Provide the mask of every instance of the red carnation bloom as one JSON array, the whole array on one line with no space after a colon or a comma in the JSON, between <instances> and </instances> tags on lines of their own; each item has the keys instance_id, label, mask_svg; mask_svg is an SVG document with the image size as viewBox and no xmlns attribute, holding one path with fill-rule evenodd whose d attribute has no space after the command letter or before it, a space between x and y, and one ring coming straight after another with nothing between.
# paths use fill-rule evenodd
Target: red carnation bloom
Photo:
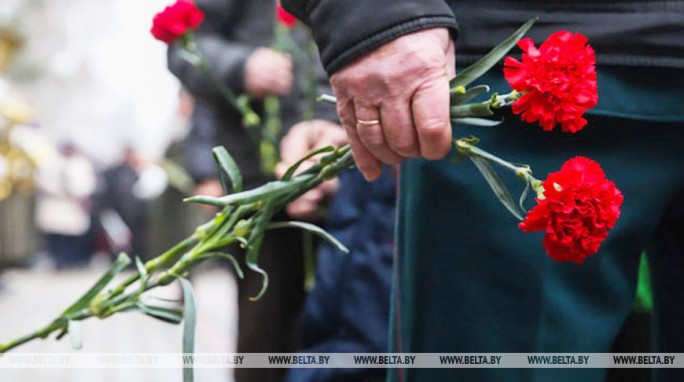
<instances>
[{"instance_id":1,"label":"red carnation bloom","mask_svg":"<svg viewBox=\"0 0 684 382\"><path fill-rule=\"evenodd\" d=\"M276 7L276 11L277 19L281 24L288 28L294 27L297 23L297 19L290 13L285 10L279 2Z\"/></svg>"},{"instance_id":2,"label":"red carnation bloom","mask_svg":"<svg viewBox=\"0 0 684 382\"><path fill-rule=\"evenodd\" d=\"M558 172L551 173L542 184L544 189L544 199L537 199L538 204L527 214L526 218L519 226L523 232L546 231L543 244L550 257L559 262L572 261L578 264L583 262L585 258L598 252L600 245L607 236L607 230L613 228L620 214L620 207L623 201L623 195L613 182L608 180L598 163L585 157L576 157L566 162Z\"/></svg>"},{"instance_id":3,"label":"red carnation bloom","mask_svg":"<svg viewBox=\"0 0 684 382\"><path fill-rule=\"evenodd\" d=\"M151 32L155 38L169 44L175 41L189 30L195 29L200 25L204 18L204 13L190 0L178 0L173 4L168 6L154 17Z\"/></svg>"},{"instance_id":4,"label":"red carnation bloom","mask_svg":"<svg viewBox=\"0 0 684 382\"><path fill-rule=\"evenodd\" d=\"M587 38L580 34L566 31L560 31L553 34L537 49L530 38L521 39L517 45L524 51L521 62L511 57L506 57L504 65L504 74L512 89L525 94L512 105L513 112L521 115L522 120L529 123L538 122L545 131L551 131L557 124L561 124L562 131L575 133L583 128L587 122L583 117L585 111L596 106L598 98L595 65L595 53L592 47L587 44Z\"/></svg>"}]
</instances>

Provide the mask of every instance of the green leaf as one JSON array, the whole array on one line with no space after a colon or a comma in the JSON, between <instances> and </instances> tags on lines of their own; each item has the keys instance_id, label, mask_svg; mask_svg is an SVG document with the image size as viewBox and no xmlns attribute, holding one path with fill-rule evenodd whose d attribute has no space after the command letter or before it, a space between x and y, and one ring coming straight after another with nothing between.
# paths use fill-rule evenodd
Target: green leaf
<instances>
[{"instance_id":1,"label":"green leaf","mask_svg":"<svg viewBox=\"0 0 684 382\"><path fill-rule=\"evenodd\" d=\"M525 206L524 208L524 203L528 195L531 188L531 184L529 180L530 179L526 179L526 186L519 200L519 206L522 212L525 214L527 213Z\"/></svg>"},{"instance_id":2,"label":"green leaf","mask_svg":"<svg viewBox=\"0 0 684 382\"><path fill-rule=\"evenodd\" d=\"M491 127L499 125L504 121L502 120L493 120L481 118L476 118L469 117L465 118L456 118L451 120L452 123L456 124L476 126L487 127Z\"/></svg>"},{"instance_id":3,"label":"green leaf","mask_svg":"<svg viewBox=\"0 0 684 382\"><path fill-rule=\"evenodd\" d=\"M491 166L488 160L477 156L470 156L470 158L483 176L496 196L501 202L514 216L520 220L524 220L524 212L520 210L507 188L495 170Z\"/></svg>"},{"instance_id":4,"label":"green leaf","mask_svg":"<svg viewBox=\"0 0 684 382\"><path fill-rule=\"evenodd\" d=\"M82 349L83 345L82 328L81 322L73 320L68 320L68 327L67 331L68 331L71 342L72 348L78 350Z\"/></svg>"},{"instance_id":5,"label":"green leaf","mask_svg":"<svg viewBox=\"0 0 684 382\"><path fill-rule=\"evenodd\" d=\"M467 89L464 93L455 92L455 89L452 89L451 94L451 105L453 106L463 104L472 100L476 98L481 95L490 91L490 87L487 85L478 85Z\"/></svg>"},{"instance_id":6,"label":"green leaf","mask_svg":"<svg viewBox=\"0 0 684 382\"><path fill-rule=\"evenodd\" d=\"M184 277L179 278L183 290L185 317L184 317L183 340L183 354L193 354L195 346L196 309L196 304L191 283ZM193 382L194 378L194 368L183 368L183 382Z\"/></svg>"},{"instance_id":7,"label":"green leaf","mask_svg":"<svg viewBox=\"0 0 684 382\"><path fill-rule=\"evenodd\" d=\"M250 238L250 242L245 259L246 264L249 269L253 271L262 275L262 286L260 290L255 297L250 297L250 301L257 301L263 296L267 289L269 284L269 278L267 272L257 265L259 253L263 239L264 235L262 231L258 236Z\"/></svg>"},{"instance_id":8,"label":"green leaf","mask_svg":"<svg viewBox=\"0 0 684 382\"><path fill-rule=\"evenodd\" d=\"M488 53L477 61L465 69L461 71L457 75L450 83L450 88L455 88L459 86L466 86L479 78L499 62L517 43L527 32L539 18L533 18L528 21L509 37L495 47Z\"/></svg>"},{"instance_id":9,"label":"green leaf","mask_svg":"<svg viewBox=\"0 0 684 382\"><path fill-rule=\"evenodd\" d=\"M169 307L152 305L140 302L137 302L130 310L138 310L147 315L165 322L175 324L179 324L183 319L183 310L179 308L175 307Z\"/></svg>"},{"instance_id":10,"label":"green leaf","mask_svg":"<svg viewBox=\"0 0 684 382\"><path fill-rule=\"evenodd\" d=\"M288 193L300 189L303 183L315 177L314 173L305 175L296 176L296 181L273 181L254 189L217 198L205 196L196 196L184 199L187 202L213 205L222 207L234 204L247 204L273 198L278 195Z\"/></svg>"},{"instance_id":11,"label":"green leaf","mask_svg":"<svg viewBox=\"0 0 684 382\"><path fill-rule=\"evenodd\" d=\"M218 257L223 258L227 260L232 264L239 279L244 279L244 274L238 262L234 256L230 254L221 252L207 252L198 257L201 259L205 259L213 257Z\"/></svg>"},{"instance_id":12,"label":"green leaf","mask_svg":"<svg viewBox=\"0 0 684 382\"><path fill-rule=\"evenodd\" d=\"M293 228L304 229L302 230L308 231L328 241L336 247L341 251L345 253L349 252L348 248L333 236L327 232L323 229L313 224L305 222L295 221L290 221L288 222L282 222L272 223L268 225L268 229Z\"/></svg>"},{"instance_id":13,"label":"green leaf","mask_svg":"<svg viewBox=\"0 0 684 382\"><path fill-rule=\"evenodd\" d=\"M242 191L243 182L241 173L237 164L227 150L222 146L213 147L212 153L215 161L219 168L219 178L223 189L225 193L230 193L231 189L228 188L226 176L230 179L232 186L232 193L238 193Z\"/></svg>"},{"instance_id":14,"label":"green leaf","mask_svg":"<svg viewBox=\"0 0 684 382\"><path fill-rule=\"evenodd\" d=\"M148 300L154 300L169 303L173 303L177 304L181 302L181 300L176 298L167 298L156 296L146 296L145 299Z\"/></svg>"},{"instance_id":15,"label":"green leaf","mask_svg":"<svg viewBox=\"0 0 684 382\"><path fill-rule=\"evenodd\" d=\"M305 162L313 157L322 153L335 151L337 149L333 146L326 146L312 151L305 156L290 167L282 178L283 181L286 181L292 178L297 169Z\"/></svg>"},{"instance_id":16,"label":"green leaf","mask_svg":"<svg viewBox=\"0 0 684 382\"><path fill-rule=\"evenodd\" d=\"M122 252L118 256L108 271L77 301L63 312L62 316L68 317L86 307L97 295L101 291L105 288L114 277L129 265L131 261L129 256Z\"/></svg>"},{"instance_id":17,"label":"green leaf","mask_svg":"<svg viewBox=\"0 0 684 382\"><path fill-rule=\"evenodd\" d=\"M259 267L257 263L253 261L247 261L246 263L249 269L255 272L260 274L262 277L262 286L260 290L256 296L248 298L252 301L257 301L262 298L268 288L269 284L269 277L267 272L260 267ZM258 245L254 248L260 248L261 244L261 240L259 240ZM253 253L258 253L259 249L255 249Z\"/></svg>"},{"instance_id":18,"label":"green leaf","mask_svg":"<svg viewBox=\"0 0 684 382\"><path fill-rule=\"evenodd\" d=\"M266 231L275 211L275 205L273 200L271 200L266 202L262 209L254 227L249 237L247 251L245 258L245 262L248 268L262 276L262 287L255 297L250 297L250 301L257 301L263 296L267 289L269 284L269 278L267 272L258 266L258 259L265 232Z\"/></svg>"}]
</instances>

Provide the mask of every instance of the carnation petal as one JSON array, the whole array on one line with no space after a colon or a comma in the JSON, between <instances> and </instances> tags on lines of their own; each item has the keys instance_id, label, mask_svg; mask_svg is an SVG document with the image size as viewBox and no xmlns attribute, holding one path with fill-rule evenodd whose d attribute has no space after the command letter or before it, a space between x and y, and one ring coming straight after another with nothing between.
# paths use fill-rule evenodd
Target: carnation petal
<instances>
[{"instance_id":1,"label":"carnation petal","mask_svg":"<svg viewBox=\"0 0 684 382\"><path fill-rule=\"evenodd\" d=\"M542 228L545 232L544 245L549 256L557 261L570 261L580 264L587 257L597 253L601 244L608 235L608 229L612 229L620 214L620 209L624 198L613 182L607 179L599 163L587 157L578 156L566 161L559 171L551 173L543 183L545 199L537 199L538 205L533 208L520 225L521 230L528 232Z\"/></svg>"}]
</instances>

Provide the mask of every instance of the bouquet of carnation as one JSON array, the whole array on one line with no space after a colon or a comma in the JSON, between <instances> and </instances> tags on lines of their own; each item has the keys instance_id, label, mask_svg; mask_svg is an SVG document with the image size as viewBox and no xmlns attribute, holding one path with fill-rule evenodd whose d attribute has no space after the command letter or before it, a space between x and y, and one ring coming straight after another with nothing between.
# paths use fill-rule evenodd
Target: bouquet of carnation
<instances>
[{"instance_id":1,"label":"bouquet of carnation","mask_svg":"<svg viewBox=\"0 0 684 382\"><path fill-rule=\"evenodd\" d=\"M193 267L210 258L225 258L235 266L238 275L242 275L242 267L225 249L228 244L239 243L246 251L246 268L263 276L263 288L254 299L259 299L266 291L269 276L259 267L259 249L264 236L269 230L291 228L309 230L345 250L344 246L320 228L305 222L272 222L272 217L294 199L354 164L349 147L323 147L312 152L291 167L281 179L244 192L240 172L226 149L218 147L213 151L226 195L221 197L193 196L187 202L210 204L221 208L214 218L198 228L191 236L146 264L135 258L136 272L118 285L110 287L110 281L132 261L123 252L109 271L75 303L44 328L0 346L0 354L35 338L45 338L54 333L60 338L69 333L75 346L80 344L76 327L79 321L92 317L105 318L120 312L138 311L161 320L178 323L185 321L184 353L193 352L195 312L191 287L185 276ZM451 118L454 123L477 125L486 128L500 124L494 119L496 109L509 107L527 123L536 123L549 132L558 126L563 132L574 133L585 127L584 112L597 104L597 91L594 51L581 34L564 31L556 32L537 48L530 38L522 38L536 20L531 20L478 61L458 74L451 82ZM618 219L623 197L613 182L608 179L598 163L586 157L569 158L561 168L543 180L535 178L530 166L511 163L480 148L477 137L465 137L453 141L458 155L469 159L479 169L497 198L520 222L522 232L545 231L543 245L552 259L580 263L588 256L594 255ZM155 18L154 36L168 44L181 44L193 53L192 32L202 20L201 12L188 0L179 0ZM483 102L473 101L489 92L488 85L470 85L504 58L504 75L513 90L506 95L492 94ZM145 298L147 291L179 280L184 290L184 307L160 305ZM510 171L527 186L519 198L514 198L495 169ZM536 195L536 206L528 211L523 207L530 190ZM299 166L313 158L319 158L317 164L297 174ZM521 59L506 56L517 44L523 52ZM334 97L323 96L321 100L335 102ZM191 378L193 372L186 370L186 377Z\"/></svg>"}]
</instances>

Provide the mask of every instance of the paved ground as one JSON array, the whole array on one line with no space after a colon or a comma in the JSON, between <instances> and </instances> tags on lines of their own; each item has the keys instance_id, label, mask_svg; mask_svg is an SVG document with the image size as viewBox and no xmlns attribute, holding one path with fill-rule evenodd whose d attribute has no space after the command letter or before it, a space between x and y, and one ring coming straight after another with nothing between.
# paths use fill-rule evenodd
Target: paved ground
<instances>
[{"instance_id":1,"label":"paved ground","mask_svg":"<svg viewBox=\"0 0 684 382\"><path fill-rule=\"evenodd\" d=\"M48 322L71 303L97 279L103 271L92 269L62 272L17 270L9 271L2 276L3 289L0 293L0 341L5 341L31 331ZM137 313L125 313L105 320L90 319L83 323L84 352L181 353L181 327L162 322ZM196 352L235 352L234 343L236 331L235 284L230 274L224 271L211 269L195 275L194 285L198 303L198 318ZM36 382L40 381L61 382L182 382L182 376L180 370L130 369L79 370L62 369L44 370L16 370L0 369L0 382ZM16 349L16 353L64 353L73 352L67 337L60 341L49 340L34 342ZM197 369L196 380L203 382L227 382L233 380L231 370L211 369ZM173 285L154 293L160 297L176 298L181 294L180 287Z\"/></svg>"}]
</instances>

